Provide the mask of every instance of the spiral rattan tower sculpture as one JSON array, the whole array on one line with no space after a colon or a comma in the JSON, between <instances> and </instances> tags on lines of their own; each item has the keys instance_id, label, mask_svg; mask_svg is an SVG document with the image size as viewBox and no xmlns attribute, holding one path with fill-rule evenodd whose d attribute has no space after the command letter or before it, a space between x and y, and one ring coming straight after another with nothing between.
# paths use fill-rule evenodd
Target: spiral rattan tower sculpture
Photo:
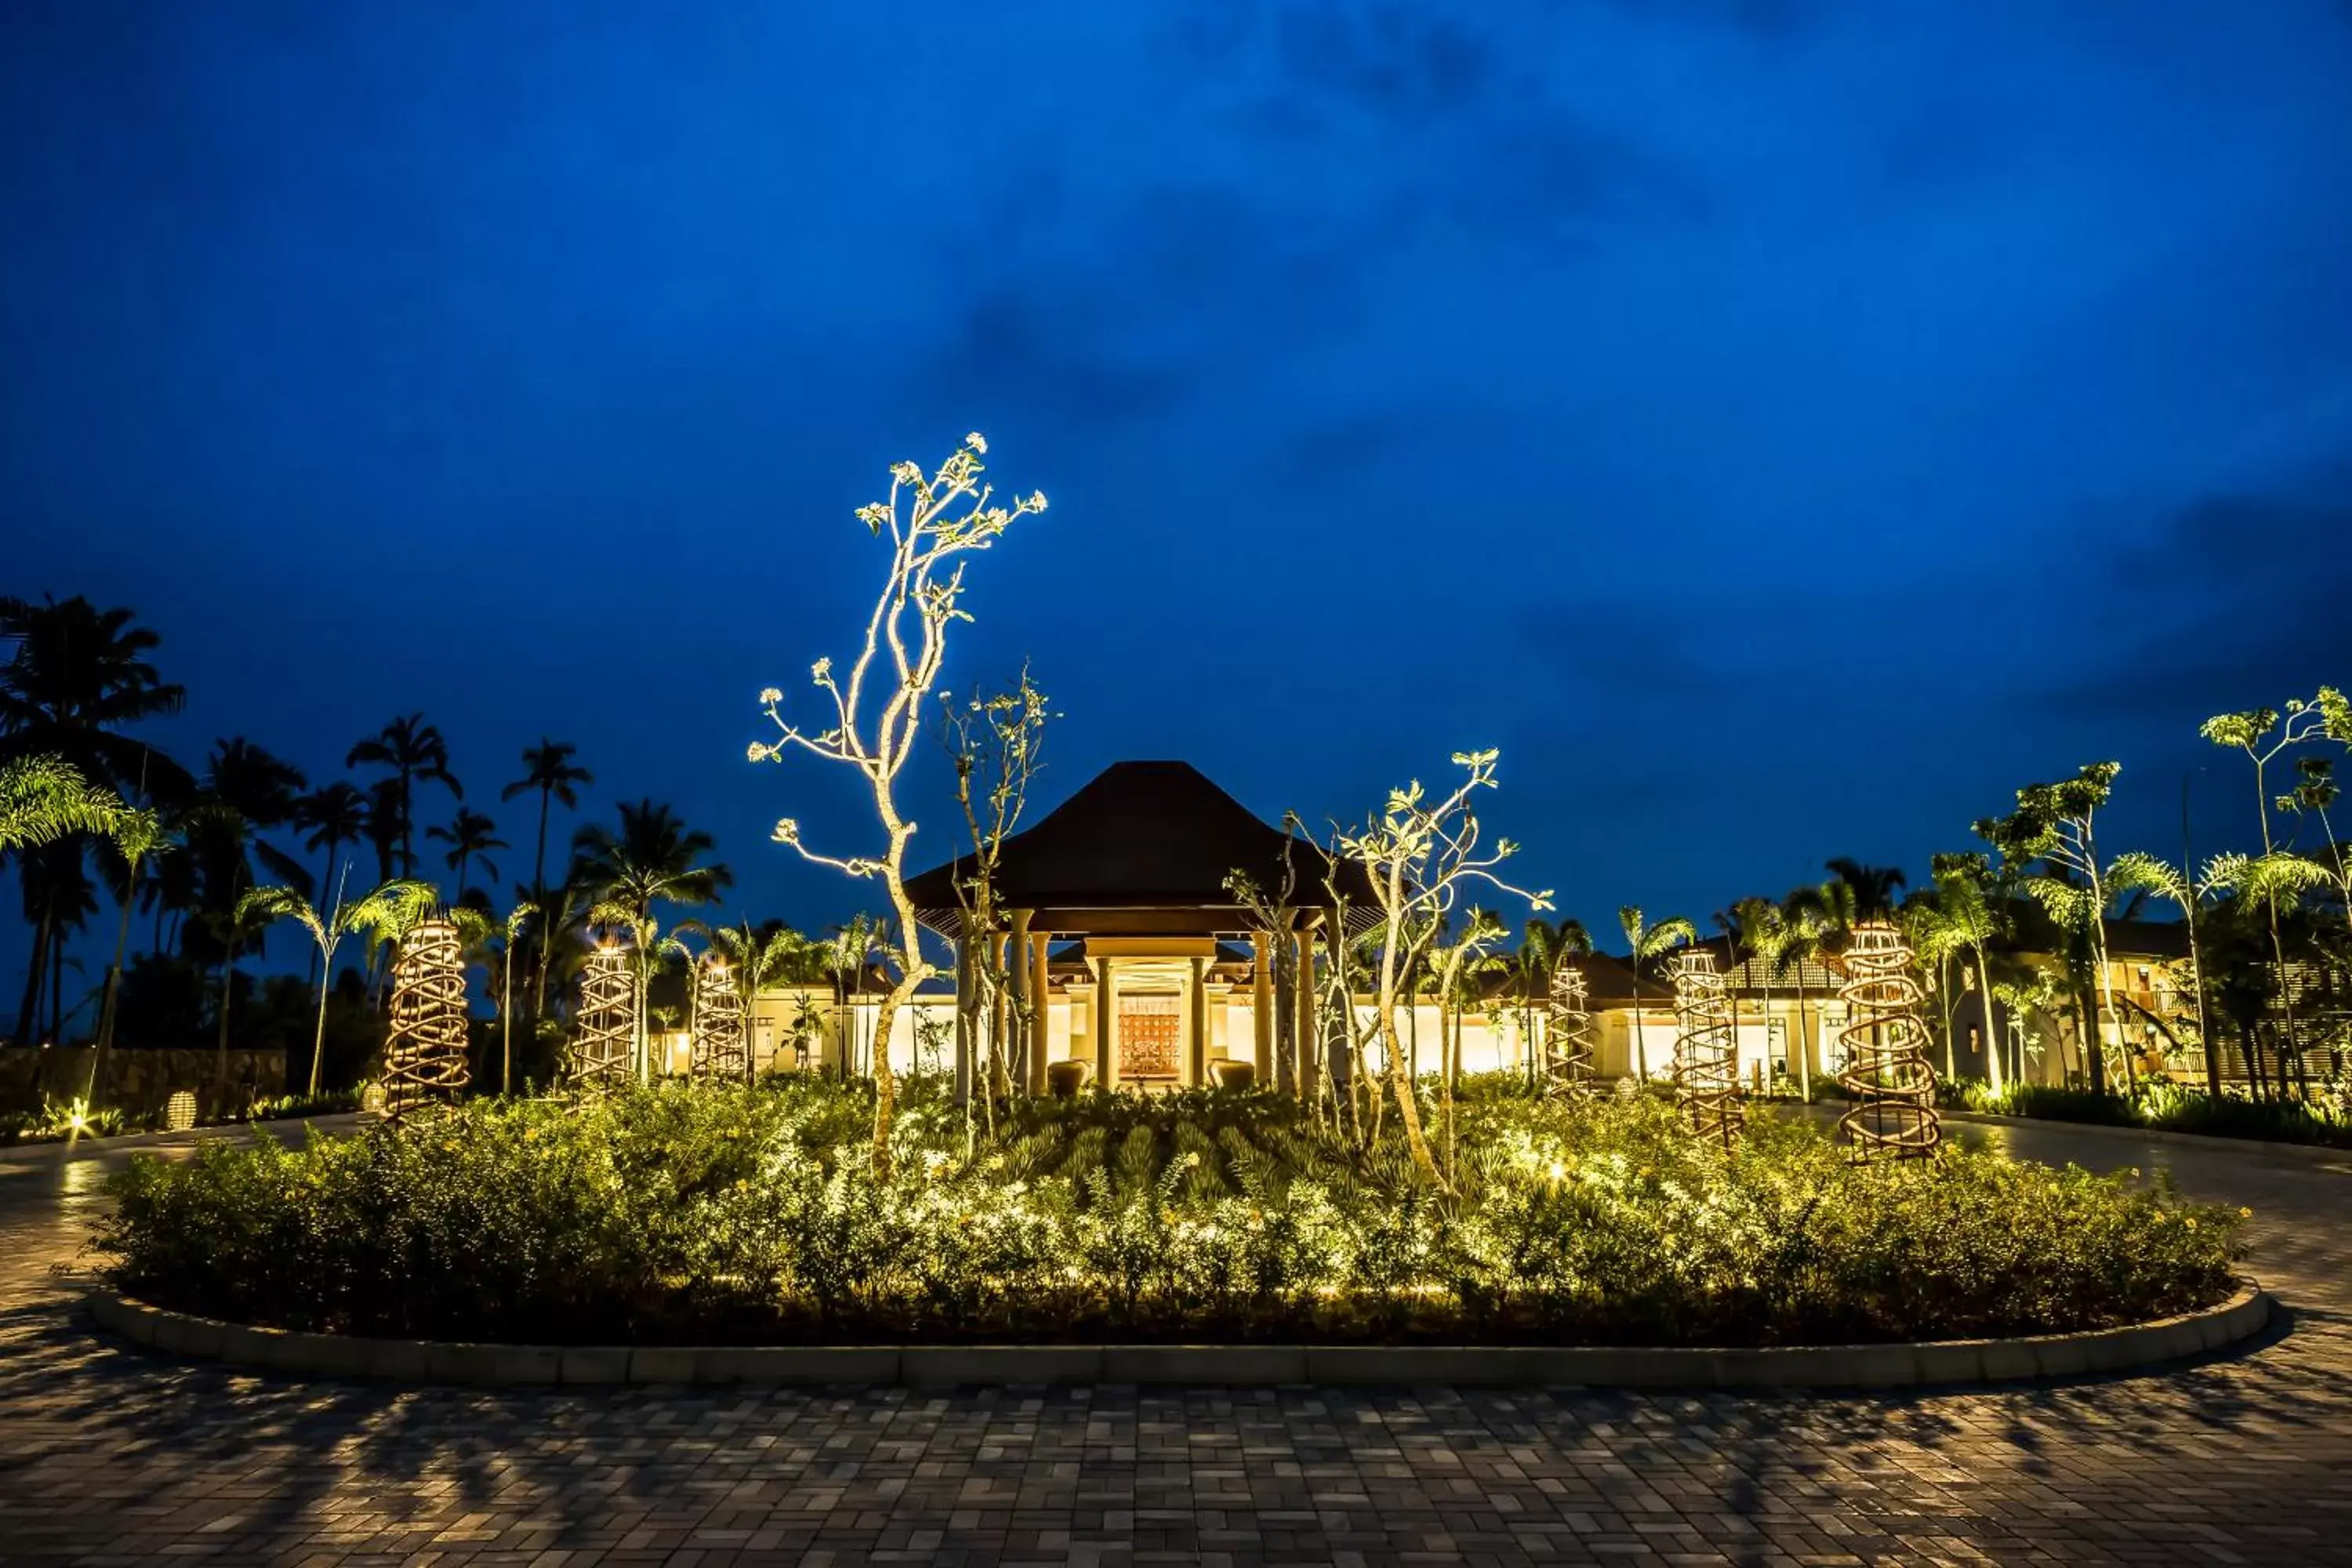
<instances>
[{"instance_id":1,"label":"spiral rattan tower sculpture","mask_svg":"<svg viewBox=\"0 0 2352 1568\"><path fill-rule=\"evenodd\" d=\"M1564 963L1554 973L1547 1008L1542 1089L1546 1098L1561 1099L1576 1098L1591 1092L1594 1085L1592 1037L1588 984L1582 972Z\"/></svg>"},{"instance_id":2,"label":"spiral rattan tower sculpture","mask_svg":"<svg viewBox=\"0 0 2352 1568\"><path fill-rule=\"evenodd\" d=\"M634 988L624 952L604 943L592 951L582 979L581 998L567 1064L567 1083L576 1093L601 1094L624 1086L629 1081L635 1007Z\"/></svg>"},{"instance_id":3,"label":"spiral rattan tower sculpture","mask_svg":"<svg viewBox=\"0 0 2352 1568\"><path fill-rule=\"evenodd\" d=\"M1724 976L1717 970L1712 952L1687 950L1681 954L1675 973L1678 1031L1674 1051L1673 1077L1677 1102L1688 1130L1697 1138L1720 1143L1727 1152L1737 1143L1744 1124L1744 1104L1739 1089L1734 1037Z\"/></svg>"},{"instance_id":4,"label":"spiral rattan tower sculpture","mask_svg":"<svg viewBox=\"0 0 2352 1568\"><path fill-rule=\"evenodd\" d=\"M698 968L691 1064L692 1077L700 1081L741 1082L748 1077L744 1003L725 963L713 958Z\"/></svg>"},{"instance_id":5,"label":"spiral rattan tower sculpture","mask_svg":"<svg viewBox=\"0 0 2352 1568\"><path fill-rule=\"evenodd\" d=\"M393 971L389 1036L385 1046L382 1115L396 1122L427 1105L454 1101L469 1081L467 1000L461 944L456 925L436 914L420 921L402 936Z\"/></svg>"},{"instance_id":6,"label":"spiral rattan tower sculpture","mask_svg":"<svg viewBox=\"0 0 2352 1568\"><path fill-rule=\"evenodd\" d=\"M1886 921L1874 919L1857 924L1843 960L1848 977L1841 992L1849 1015L1843 1032L1848 1062L1839 1079L1854 1099L1840 1123L1856 1160L1869 1163L1931 1156L1940 1142L1940 1123L1935 1105L1937 1078L1926 1051L1926 1031L1916 1011L1922 990L1911 975L1913 953L1898 931Z\"/></svg>"}]
</instances>

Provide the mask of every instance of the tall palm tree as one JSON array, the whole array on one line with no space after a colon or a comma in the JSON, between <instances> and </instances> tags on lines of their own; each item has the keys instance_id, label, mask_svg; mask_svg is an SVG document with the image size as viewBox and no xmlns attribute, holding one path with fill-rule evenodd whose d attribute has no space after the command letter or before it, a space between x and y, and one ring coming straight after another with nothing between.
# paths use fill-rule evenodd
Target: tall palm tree
<instances>
[{"instance_id":1,"label":"tall palm tree","mask_svg":"<svg viewBox=\"0 0 2352 1568\"><path fill-rule=\"evenodd\" d=\"M1835 880L1852 890L1854 920L1892 920L1895 911L1895 893L1908 885L1906 874L1900 868L1870 866L1850 857L1836 857L1823 863Z\"/></svg>"},{"instance_id":2,"label":"tall palm tree","mask_svg":"<svg viewBox=\"0 0 2352 1568\"><path fill-rule=\"evenodd\" d=\"M1558 972L1567 958L1592 953L1593 944L1588 929L1574 917L1564 917L1556 923L1533 915L1523 925L1520 943L1513 963L1521 1005L1521 1039L1528 1044L1525 1051L1529 1087L1536 1085L1538 1069L1534 1049L1536 1009L1548 1000Z\"/></svg>"},{"instance_id":3,"label":"tall palm tree","mask_svg":"<svg viewBox=\"0 0 2352 1568\"><path fill-rule=\"evenodd\" d=\"M305 780L302 771L240 736L218 742L208 763L200 795L186 822L190 854L197 868L201 928L221 944L221 990L217 1019L216 1062L224 1095L236 958L243 937L260 925L238 913L245 893L259 884L252 870L256 859L286 882L306 889L310 883L307 868L259 837L262 832L289 823Z\"/></svg>"},{"instance_id":4,"label":"tall palm tree","mask_svg":"<svg viewBox=\"0 0 2352 1568\"><path fill-rule=\"evenodd\" d=\"M366 833L369 799L357 786L345 780L334 780L298 797L293 804L290 824L304 834L302 847L321 857L321 875L315 886L322 895L345 847L357 844Z\"/></svg>"},{"instance_id":5,"label":"tall palm tree","mask_svg":"<svg viewBox=\"0 0 2352 1568\"><path fill-rule=\"evenodd\" d=\"M414 787L418 779L442 783L455 799L463 799L462 785L449 769L448 748L442 733L419 712L394 718L375 735L355 743L347 755L345 766L369 765L390 770L401 833L401 878L415 879L414 826L415 818Z\"/></svg>"},{"instance_id":6,"label":"tall palm tree","mask_svg":"<svg viewBox=\"0 0 2352 1568\"><path fill-rule=\"evenodd\" d=\"M532 886L533 897L543 899L546 889L544 876L547 834L551 804L559 800L569 809L578 808L577 786L593 784L593 775L588 769L572 764L578 747L544 737L537 746L525 748L521 754L525 775L503 787L501 801L510 801L522 795L536 791L541 797Z\"/></svg>"},{"instance_id":7,"label":"tall palm tree","mask_svg":"<svg viewBox=\"0 0 2352 1568\"><path fill-rule=\"evenodd\" d=\"M135 626L129 609L100 610L79 595L65 602L0 598L0 640L14 644L5 665L0 665L0 763L50 756L73 768L91 784L128 791L144 775L152 797L184 799L190 782L184 770L121 731L127 726L180 710L185 689L163 681L147 657L161 642L154 631ZM14 1038L27 1045L37 1022L44 979L55 963L52 947L60 913L44 900L26 908L36 935ZM90 839L71 830L45 848L45 886L60 895L78 880L63 862L80 862Z\"/></svg>"},{"instance_id":8,"label":"tall palm tree","mask_svg":"<svg viewBox=\"0 0 2352 1568\"><path fill-rule=\"evenodd\" d=\"M499 874L488 851L509 847L506 841L494 836L496 824L487 816L460 805L448 826L427 826L426 838L451 846L443 860L457 875L456 902L464 902L467 889L466 874L470 862L479 859L490 882L496 883Z\"/></svg>"},{"instance_id":9,"label":"tall palm tree","mask_svg":"<svg viewBox=\"0 0 2352 1568\"><path fill-rule=\"evenodd\" d=\"M284 885L252 889L242 897L235 914L238 923L254 924L281 919L296 920L311 938L320 962L317 1020L307 1090L313 1097L319 1093L328 1001L332 986L332 957L341 942L353 932L412 917L418 909L429 907L437 900L437 890L426 882L397 880L383 883L356 900L346 900L342 885L350 869L347 862L332 879L335 893L323 916L303 891Z\"/></svg>"},{"instance_id":10,"label":"tall palm tree","mask_svg":"<svg viewBox=\"0 0 2352 1568\"><path fill-rule=\"evenodd\" d=\"M591 919L605 924L625 923L632 931L637 960L642 1035L642 999L658 931L654 911L656 903L696 906L715 902L720 890L731 884L731 874L723 864L700 863L715 844L709 833L688 829L670 806L646 799L618 805L619 829L601 824L585 825L574 835L572 881L597 903ZM643 1041L639 1040L640 1071L644 1071Z\"/></svg>"},{"instance_id":11,"label":"tall palm tree","mask_svg":"<svg viewBox=\"0 0 2352 1568\"><path fill-rule=\"evenodd\" d=\"M738 926L701 926L715 954L725 960L727 979L742 1001L747 1029L754 1014L759 994L770 986L817 979L820 945L780 921L757 927L746 920ZM751 1042L747 1039L745 1056L747 1079L753 1069Z\"/></svg>"},{"instance_id":12,"label":"tall palm tree","mask_svg":"<svg viewBox=\"0 0 2352 1568\"><path fill-rule=\"evenodd\" d=\"M2005 1091L2004 1073L1992 1008L1994 998L1988 961L1988 944L2006 933L2005 899L2000 897L1989 858L1979 853L1935 855L1931 868L1939 938L1958 955L1973 963L1977 981L1989 1087L1997 1097Z\"/></svg>"},{"instance_id":13,"label":"tall palm tree","mask_svg":"<svg viewBox=\"0 0 2352 1568\"><path fill-rule=\"evenodd\" d=\"M108 970L89 1078L82 1098L94 1108L104 1091L106 1058L110 1051L131 920L142 886L142 868L147 861L173 846L159 813L142 809L125 812L109 837L110 853L101 858L112 872L111 888L119 908L118 941Z\"/></svg>"},{"instance_id":14,"label":"tall palm tree","mask_svg":"<svg viewBox=\"0 0 2352 1568\"><path fill-rule=\"evenodd\" d=\"M1770 1041L1772 989L1792 938L1788 922L1778 903L1758 895L1737 900L1729 913L1728 931L1745 952L1760 990L1768 1059ZM1801 1098L1810 1100L1809 1072L1801 1053L1790 1051L1798 1068Z\"/></svg>"},{"instance_id":15,"label":"tall palm tree","mask_svg":"<svg viewBox=\"0 0 2352 1568\"><path fill-rule=\"evenodd\" d=\"M1667 954L1696 941L1696 927L1686 917L1669 917L1654 926L1646 924L1643 911L1637 906L1622 906L1618 912L1622 930L1630 946L1629 963L1634 980L1633 1014L1636 1079L1646 1084L1648 1078L1642 999L1639 989L1642 981Z\"/></svg>"},{"instance_id":16,"label":"tall palm tree","mask_svg":"<svg viewBox=\"0 0 2352 1568\"><path fill-rule=\"evenodd\" d=\"M1801 888L1793 890L1780 902L1783 945L1779 963L1779 972L1794 974L1798 1013L1794 1056L1798 1061L1801 1100L1811 1102L1810 1068L1814 1051L1809 1005L1807 966L1823 962L1826 927L1819 908L1818 889Z\"/></svg>"}]
</instances>

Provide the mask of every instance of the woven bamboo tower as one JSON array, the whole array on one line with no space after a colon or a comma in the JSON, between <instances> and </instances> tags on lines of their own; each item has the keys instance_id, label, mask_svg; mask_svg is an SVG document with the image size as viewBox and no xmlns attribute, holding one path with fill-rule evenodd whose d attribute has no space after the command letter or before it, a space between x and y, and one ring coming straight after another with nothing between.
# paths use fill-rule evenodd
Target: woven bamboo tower
<instances>
[{"instance_id":1,"label":"woven bamboo tower","mask_svg":"<svg viewBox=\"0 0 2352 1568\"><path fill-rule=\"evenodd\" d=\"M697 972L690 1072L697 1081L743 1082L749 1073L744 1003L724 962L714 958L698 966Z\"/></svg>"},{"instance_id":2,"label":"woven bamboo tower","mask_svg":"<svg viewBox=\"0 0 2352 1568\"><path fill-rule=\"evenodd\" d=\"M1839 1079L1854 1100L1839 1121L1855 1160L1869 1163L1928 1157L1940 1143L1940 1124L1935 1103L1937 1078L1927 1056L1926 1029L1916 1011L1922 990L1911 973L1913 952L1895 925L1876 918L1858 924L1843 959L1848 978L1841 992L1849 1015L1843 1032L1848 1062Z\"/></svg>"},{"instance_id":3,"label":"woven bamboo tower","mask_svg":"<svg viewBox=\"0 0 2352 1568\"><path fill-rule=\"evenodd\" d=\"M601 1094L625 1086L630 1081L635 994L625 955L616 947L604 943L591 952L582 980L581 999L565 1066L567 1085L577 1093Z\"/></svg>"},{"instance_id":4,"label":"woven bamboo tower","mask_svg":"<svg viewBox=\"0 0 2352 1568\"><path fill-rule=\"evenodd\" d=\"M1744 1125L1744 1105L1738 1077L1736 1047L1724 977L1717 968L1711 952L1687 950L1681 953L1674 974L1678 1030L1672 1063L1676 1100L1687 1129L1696 1138L1719 1143L1727 1152L1735 1147Z\"/></svg>"},{"instance_id":5,"label":"woven bamboo tower","mask_svg":"<svg viewBox=\"0 0 2352 1568\"><path fill-rule=\"evenodd\" d=\"M1594 1048L1587 978L1580 971L1562 963L1554 973L1547 1006L1541 1090L1547 1099L1574 1099L1592 1093L1595 1084L1593 1056Z\"/></svg>"},{"instance_id":6,"label":"woven bamboo tower","mask_svg":"<svg viewBox=\"0 0 2352 1568\"><path fill-rule=\"evenodd\" d=\"M389 1032L384 1057L382 1115L395 1122L428 1105L455 1101L469 1082L467 999L461 943L456 925L436 914L419 921L401 937L393 972Z\"/></svg>"}]
</instances>

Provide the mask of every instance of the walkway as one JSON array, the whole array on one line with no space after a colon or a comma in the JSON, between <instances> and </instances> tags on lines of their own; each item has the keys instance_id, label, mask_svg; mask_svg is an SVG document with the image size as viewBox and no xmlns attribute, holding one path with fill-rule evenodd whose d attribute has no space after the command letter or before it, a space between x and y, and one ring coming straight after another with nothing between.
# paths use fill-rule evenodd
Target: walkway
<instances>
[{"instance_id":1,"label":"walkway","mask_svg":"<svg viewBox=\"0 0 2352 1568\"><path fill-rule=\"evenodd\" d=\"M1990 1131L2027 1157L2171 1168L2189 1193L2257 1209L2256 1268L2291 1310L2292 1326L2253 1354L2155 1375L2002 1391L1824 1397L1190 1389L481 1392L315 1384L177 1363L96 1341L70 1316L71 1290L47 1270L71 1259L103 1170L121 1161L0 1150L0 1563L2352 1563L2352 1162L2157 1146L2058 1128Z\"/></svg>"}]
</instances>

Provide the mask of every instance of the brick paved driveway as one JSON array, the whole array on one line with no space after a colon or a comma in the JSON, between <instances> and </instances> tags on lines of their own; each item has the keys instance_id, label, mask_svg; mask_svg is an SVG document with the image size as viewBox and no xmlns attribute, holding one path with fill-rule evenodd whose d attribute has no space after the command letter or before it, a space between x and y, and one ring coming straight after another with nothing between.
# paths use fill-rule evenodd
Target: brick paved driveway
<instances>
[{"instance_id":1,"label":"brick paved driveway","mask_svg":"<svg viewBox=\"0 0 2352 1568\"><path fill-rule=\"evenodd\" d=\"M74 1253L104 1168L117 1161L0 1152L0 1563L1497 1563L1570 1561L1770 1563L1887 1562L2352 1563L2352 1163L2159 1147L2082 1131L1993 1131L2028 1156L2172 1169L2191 1193L2258 1209L2256 1266L2292 1319L2254 1353L2157 1374L2004 1391L1795 1397L1541 1393L1073 1390L473 1392L310 1383L180 1364L93 1340L70 1315L71 1291L47 1270Z\"/></svg>"}]
</instances>

